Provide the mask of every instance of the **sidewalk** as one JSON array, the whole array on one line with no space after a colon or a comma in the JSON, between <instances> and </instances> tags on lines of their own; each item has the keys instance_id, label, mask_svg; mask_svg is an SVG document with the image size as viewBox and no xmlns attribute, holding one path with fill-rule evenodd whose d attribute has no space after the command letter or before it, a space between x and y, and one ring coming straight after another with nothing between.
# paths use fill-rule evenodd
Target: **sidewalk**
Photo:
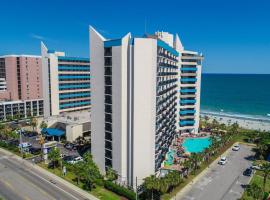
<instances>
[{"instance_id":1,"label":"sidewalk","mask_svg":"<svg viewBox=\"0 0 270 200\"><path fill-rule=\"evenodd\" d=\"M171 200L182 199L185 194L191 189L194 184L198 182L201 178L202 177L208 172L209 172L214 165L216 165L216 164L220 159L220 157L217 157L212 163L199 174L188 184L182 189L177 193L175 197L171 198ZM238 143L237 141L236 143L235 143L225 151L222 155L227 155L228 153L234 145Z\"/></svg>"},{"instance_id":2,"label":"sidewalk","mask_svg":"<svg viewBox=\"0 0 270 200\"><path fill-rule=\"evenodd\" d=\"M55 183L59 182L60 183L66 187L74 191L80 195L84 198L91 200L97 200L99 199L78 187L72 184L60 177L42 168L35 164L30 163L29 161L25 160L18 156L8 151L1 148L0 147L0 152L1 152L12 158L12 159L17 161L29 168L29 170L33 169L39 173L39 175L48 177L50 182L55 184ZM43 177L42 177L40 178L47 179ZM34 173L33 170L32 173Z\"/></svg>"}]
</instances>

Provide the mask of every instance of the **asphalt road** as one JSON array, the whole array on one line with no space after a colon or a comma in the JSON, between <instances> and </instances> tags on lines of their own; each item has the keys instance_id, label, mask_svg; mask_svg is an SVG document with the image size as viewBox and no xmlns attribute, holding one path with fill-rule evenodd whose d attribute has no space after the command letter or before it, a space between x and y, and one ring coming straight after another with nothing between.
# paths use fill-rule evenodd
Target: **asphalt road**
<instances>
[{"instance_id":1,"label":"asphalt road","mask_svg":"<svg viewBox=\"0 0 270 200\"><path fill-rule=\"evenodd\" d=\"M72 189L60 183L53 180L45 175L43 175L33 168L29 168L21 162L14 159L0 152L0 197L2 197L6 200L81 200L86 199Z\"/></svg>"},{"instance_id":2,"label":"asphalt road","mask_svg":"<svg viewBox=\"0 0 270 200\"><path fill-rule=\"evenodd\" d=\"M250 167L252 163L251 158L254 154L251 150L252 148L245 145L240 145L241 147L239 151L229 151L227 156L228 162L223 166L216 164L206 173L187 191L182 195L177 197L176 199L181 200L234 200L239 199L242 195L244 191L244 187L249 183L250 177L243 176L243 172L246 168Z\"/></svg>"}]
</instances>

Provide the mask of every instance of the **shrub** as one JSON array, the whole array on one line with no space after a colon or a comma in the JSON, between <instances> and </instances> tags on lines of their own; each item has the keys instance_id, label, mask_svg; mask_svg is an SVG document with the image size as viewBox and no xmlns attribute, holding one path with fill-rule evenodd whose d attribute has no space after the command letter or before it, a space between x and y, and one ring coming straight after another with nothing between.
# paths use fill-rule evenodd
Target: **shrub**
<instances>
[{"instance_id":1,"label":"shrub","mask_svg":"<svg viewBox=\"0 0 270 200\"><path fill-rule=\"evenodd\" d=\"M130 200L134 200L136 199L136 195L135 192L132 191L124 187L114 183L110 181L104 181L104 187L109 190L121 196L128 198Z\"/></svg>"}]
</instances>

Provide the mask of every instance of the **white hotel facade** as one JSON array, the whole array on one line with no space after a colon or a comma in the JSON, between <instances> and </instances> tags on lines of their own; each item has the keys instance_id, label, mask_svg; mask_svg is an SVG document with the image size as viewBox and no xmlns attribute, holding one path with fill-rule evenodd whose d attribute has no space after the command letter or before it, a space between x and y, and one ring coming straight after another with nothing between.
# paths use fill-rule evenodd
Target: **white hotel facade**
<instances>
[{"instance_id":1,"label":"white hotel facade","mask_svg":"<svg viewBox=\"0 0 270 200\"><path fill-rule=\"evenodd\" d=\"M134 187L137 178L138 184L142 183L143 179L152 174L157 174L162 165L173 139L178 135L186 133L197 133L199 124L201 68L202 56L195 52L184 50L178 35L174 36L166 32L158 32L154 35L148 35L132 38L130 33L119 39L113 40L106 39L94 29L90 27L91 92L91 138L93 159L104 173L107 167L112 167L119 175L119 181Z\"/></svg>"}]
</instances>

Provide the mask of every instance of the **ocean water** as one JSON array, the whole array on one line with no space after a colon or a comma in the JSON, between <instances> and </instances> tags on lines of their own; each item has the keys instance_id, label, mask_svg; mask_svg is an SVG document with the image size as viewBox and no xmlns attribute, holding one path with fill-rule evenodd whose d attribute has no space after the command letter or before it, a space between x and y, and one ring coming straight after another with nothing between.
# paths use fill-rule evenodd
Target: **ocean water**
<instances>
[{"instance_id":1,"label":"ocean water","mask_svg":"<svg viewBox=\"0 0 270 200\"><path fill-rule=\"evenodd\" d=\"M218 114L227 114L242 117L265 119L270 120L270 74L264 75L252 74L246 75L248 74L202 74L201 97L201 112L210 112Z\"/></svg>"}]
</instances>

